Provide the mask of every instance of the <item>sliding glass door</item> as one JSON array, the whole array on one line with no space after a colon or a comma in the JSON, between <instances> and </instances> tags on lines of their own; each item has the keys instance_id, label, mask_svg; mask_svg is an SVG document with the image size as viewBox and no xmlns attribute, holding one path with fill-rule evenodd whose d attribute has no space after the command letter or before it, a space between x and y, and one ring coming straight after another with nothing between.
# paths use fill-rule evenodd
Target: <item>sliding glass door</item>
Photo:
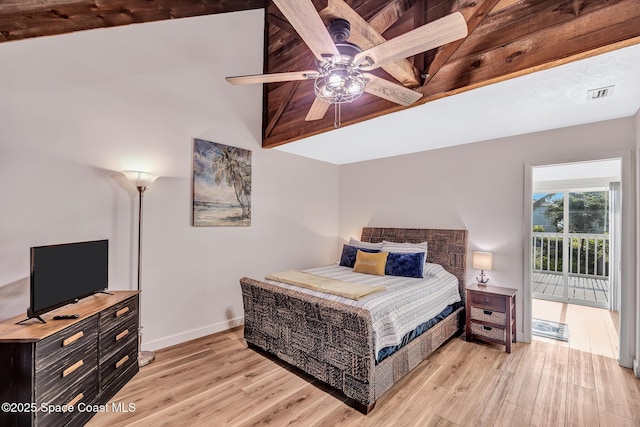
<instances>
[{"instance_id":1,"label":"sliding glass door","mask_svg":"<svg viewBox=\"0 0 640 427\"><path fill-rule=\"evenodd\" d=\"M560 189L554 192L534 193L532 203L533 232L532 237L532 288L534 298L545 299L608 308L610 299L609 268L610 228L609 189L572 190Z\"/></svg>"}]
</instances>

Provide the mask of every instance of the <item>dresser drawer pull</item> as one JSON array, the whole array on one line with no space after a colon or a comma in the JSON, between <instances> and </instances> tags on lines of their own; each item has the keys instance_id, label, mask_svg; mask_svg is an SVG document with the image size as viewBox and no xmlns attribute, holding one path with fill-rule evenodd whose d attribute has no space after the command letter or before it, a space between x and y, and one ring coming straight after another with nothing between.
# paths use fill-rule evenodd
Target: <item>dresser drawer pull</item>
<instances>
[{"instance_id":1,"label":"dresser drawer pull","mask_svg":"<svg viewBox=\"0 0 640 427\"><path fill-rule=\"evenodd\" d=\"M119 317L125 314L130 310L128 306L121 309L116 312L116 317Z\"/></svg>"},{"instance_id":2,"label":"dresser drawer pull","mask_svg":"<svg viewBox=\"0 0 640 427\"><path fill-rule=\"evenodd\" d=\"M116 366L116 369L120 368L121 366L129 360L129 356L127 355L126 355L116 363L115 368Z\"/></svg>"},{"instance_id":3,"label":"dresser drawer pull","mask_svg":"<svg viewBox=\"0 0 640 427\"><path fill-rule=\"evenodd\" d=\"M484 329L489 331L492 330L492 327L487 326L483 326L483 330Z\"/></svg>"},{"instance_id":4,"label":"dresser drawer pull","mask_svg":"<svg viewBox=\"0 0 640 427\"><path fill-rule=\"evenodd\" d=\"M84 335L83 331L81 331L77 333L64 340L62 344L63 346L64 347L65 347L73 343L83 337Z\"/></svg>"},{"instance_id":5,"label":"dresser drawer pull","mask_svg":"<svg viewBox=\"0 0 640 427\"><path fill-rule=\"evenodd\" d=\"M118 341L120 340L129 334L129 330L127 329L125 329L125 330L118 334L115 338L116 341Z\"/></svg>"},{"instance_id":6,"label":"dresser drawer pull","mask_svg":"<svg viewBox=\"0 0 640 427\"><path fill-rule=\"evenodd\" d=\"M485 298L484 301L485 304L489 304L490 302L491 301L487 298Z\"/></svg>"},{"instance_id":7,"label":"dresser drawer pull","mask_svg":"<svg viewBox=\"0 0 640 427\"><path fill-rule=\"evenodd\" d=\"M72 406L76 404L84 398L84 394L82 393L80 393L70 401L68 402L66 406Z\"/></svg>"},{"instance_id":8,"label":"dresser drawer pull","mask_svg":"<svg viewBox=\"0 0 640 427\"><path fill-rule=\"evenodd\" d=\"M490 310L483 310L483 313L486 315L491 315L494 313Z\"/></svg>"},{"instance_id":9,"label":"dresser drawer pull","mask_svg":"<svg viewBox=\"0 0 640 427\"><path fill-rule=\"evenodd\" d=\"M84 363L83 360L79 360L79 361L69 367L62 372L62 376L63 378L69 375L78 369L78 368L82 367Z\"/></svg>"}]
</instances>

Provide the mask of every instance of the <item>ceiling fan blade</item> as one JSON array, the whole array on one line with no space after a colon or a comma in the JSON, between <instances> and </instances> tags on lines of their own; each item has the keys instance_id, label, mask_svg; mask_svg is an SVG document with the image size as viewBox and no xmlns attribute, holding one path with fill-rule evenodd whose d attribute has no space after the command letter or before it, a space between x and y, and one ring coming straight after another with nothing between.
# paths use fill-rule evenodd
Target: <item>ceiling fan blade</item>
<instances>
[{"instance_id":1,"label":"ceiling fan blade","mask_svg":"<svg viewBox=\"0 0 640 427\"><path fill-rule=\"evenodd\" d=\"M459 11L408 32L362 52L356 55L354 63L362 63L361 69L367 71L378 68L386 63L415 55L468 36L468 30L465 18Z\"/></svg>"},{"instance_id":2,"label":"ceiling fan blade","mask_svg":"<svg viewBox=\"0 0 640 427\"><path fill-rule=\"evenodd\" d=\"M341 57L326 27L311 0L272 0L284 15L319 61L327 61L329 57L334 57L336 61Z\"/></svg>"},{"instance_id":3,"label":"ceiling fan blade","mask_svg":"<svg viewBox=\"0 0 640 427\"><path fill-rule=\"evenodd\" d=\"M325 115L331 104L324 101L316 97L306 117L305 116L305 121L311 121L318 120L322 119Z\"/></svg>"},{"instance_id":4,"label":"ceiling fan blade","mask_svg":"<svg viewBox=\"0 0 640 427\"><path fill-rule=\"evenodd\" d=\"M372 25L364 19L350 6L343 0L328 0L327 7L319 13L327 22L339 17L347 20L350 24L350 31L349 41L357 45L362 49L368 49L386 42L386 39L381 35L393 22L389 23L389 18L383 22L378 24L379 29ZM385 63L382 68L394 78L405 85L412 87L420 84L420 73L414 65L404 57L399 60ZM390 6L397 2L388 2L382 10L388 9L396 9L401 6L396 4L395 7ZM402 6L407 5L408 2L402 0Z\"/></svg>"},{"instance_id":5,"label":"ceiling fan blade","mask_svg":"<svg viewBox=\"0 0 640 427\"><path fill-rule=\"evenodd\" d=\"M300 80L309 80L314 79L318 76L319 72L315 70L305 70L307 71L290 72L267 74L226 77L225 80L231 84L237 85L242 84L270 83Z\"/></svg>"},{"instance_id":6,"label":"ceiling fan blade","mask_svg":"<svg viewBox=\"0 0 640 427\"><path fill-rule=\"evenodd\" d=\"M415 102L423 96L422 93L409 89L401 85L392 82L369 73L365 73L365 76L368 80L365 87L366 92L379 97L404 106L410 105Z\"/></svg>"}]
</instances>

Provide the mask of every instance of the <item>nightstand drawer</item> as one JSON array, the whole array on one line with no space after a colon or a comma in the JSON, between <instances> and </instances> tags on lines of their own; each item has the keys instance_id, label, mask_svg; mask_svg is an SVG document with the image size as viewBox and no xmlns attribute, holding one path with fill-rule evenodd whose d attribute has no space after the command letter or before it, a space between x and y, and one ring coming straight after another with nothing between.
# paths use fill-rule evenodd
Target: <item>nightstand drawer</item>
<instances>
[{"instance_id":1,"label":"nightstand drawer","mask_svg":"<svg viewBox=\"0 0 640 427\"><path fill-rule=\"evenodd\" d=\"M496 311L478 308L476 307L471 307L471 320L478 320L495 324L502 325L506 325L506 314L503 312Z\"/></svg>"},{"instance_id":2,"label":"nightstand drawer","mask_svg":"<svg viewBox=\"0 0 640 427\"><path fill-rule=\"evenodd\" d=\"M488 294L488 293L471 292L471 306L480 306L485 308L503 312L507 311L506 310L506 302L507 298L499 295Z\"/></svg>"},{"instance_id":3,"label":"nightstand drawer","mask_svg":"<svg viewBox=\"0 0 640 427\"><path fill-rule=\"evenodd\" d=\"M506 353L511 353L511 345L516 342L516 289L486 285L472 284L466 288L466 337L467 341L475 339L492 343L505 345Z\"/></svg>"},{"instance_id":4,"label":"nightstand drawer","mask_svg":"<svg viewBox=\"0 0 640 427\"><path fill-rule=\"evenodd\" d=\"M480 336L489 338L503 342L506 340L506 330L501 328L491 327L484 325L471 322L471 330L472 334Z\"/></svg>"}]
</instances>

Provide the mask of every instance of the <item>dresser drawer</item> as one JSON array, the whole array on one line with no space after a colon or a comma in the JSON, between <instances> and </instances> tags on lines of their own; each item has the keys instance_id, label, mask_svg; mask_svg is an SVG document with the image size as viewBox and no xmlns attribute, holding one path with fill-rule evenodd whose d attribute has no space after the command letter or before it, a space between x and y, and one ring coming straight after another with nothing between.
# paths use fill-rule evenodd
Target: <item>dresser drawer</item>
<instances>
[{"instance_id":1,"label":"dresser drawer","mask_svg":"<svg viewBox=\"0 0 640 427\"><path fill-rule=\"evenodd\" d=\"M115 327L120 324L125 323L134 318L137 318L138 312L138 301L137 296L128 299L100 313L100 330L103 332Z\"/></svg>"},{"instance_id":2,"label":"dresser drawer","mask_svg":"<svg viewBox=\"0 0 640 427\"><path fill-rule=\"evenodd\" d=\"M38 370L36 368L35 377L35 390L36 394L42 401L47 403L86 375L91 370L96 370L97 362L97 351L95 342L88 343L83 347L77 349L72 353L66 357L57 361L53 364ZM97 377L93 380L97 381Z\"/></svg>"},{"instance_id":3,"label":"dresser drawer","mask_svg":"<svg viewBox=\"0 0 640 427\"><path fill-rule=\"evenodd\" d=\"M137 321L137 317L134 317L123 323L119 323L114 327L105 332L102 332L100 336L100 361L110 357L130 341L131 337L134 337L138 335Z\"/></svg>"},{"instance_id":4,"label":"dresser drawer","mask_svg":"<svg viewBox=\"0 0 640 427\"><path fill-rule=\"evenodd\" d=\"M133 364L137 364L137 340L135 335L128 339L126 345L113 355L100 364L100 369L101 387L103 388L108 387L111 382L120 375L120 373L125 371Z\"/></svg>"},{"instance_id":5,"label":"dresser drawer","mask_svg":"<svg viewBox=\"0 0 640 427\"><path fill-rule=\"evenodd\" d=\"M471 323L471 333L478 336L490 338L501 342L505 342L506 338L506 330L501 328L491 327L484 325L476 323Z\"/></svg>"},{"instance_id":6,"label":"dresser drawer","mask_svg":"<svg viewBox=\"0 0 640 427\"><path fill-rule=\"evenodd\" d=\"M498 311L505 312L506 310L506 298L502 296L484 293L474 292L470 292L470 304L473 306L481 306L481 307Z\"/></svg>"},{"instance_id":7,"label":"dresser drawer","mask_svg":"<svg viewBox=\"0 0 640 427\"><path fill-rule=\"evenodd\" d=\"M36 371L48 366L65 357L77 349L89 343L95 345L97 338L97 314L75 324L37 343L35 352L36 366Z\"/></svg>"},{"instance_id":8,"label":"dresser drawer","mask_svg":"<svg viewBox=\"0 0 640 427\"><path fill-rule=\"evenodd\" d=\"M506 314L502 312L483 309L475 307L471 307L471 320L478 320L492 323L500 325L506 325Z\"/></svg>"},{"instance_id":9,"label":"dresser drawer","mask_svg":"<svg viewBox=\"0 0 640 427\"><path fill-rule=\"evenodd\" d=\"M39 409L42 404L47 405L47 408L51 408L67 406L74 406L73 411L64 412L59 410L54 410L40 411L36 413L36 426L56 427L66 425L78 412L78 404L82 403L87 404L91 403L98 395L97 376L97 368L93 365L93 369L77 382L71 385L52 400L38 399L36 402Z\"/></svg>"}]
</instances>

